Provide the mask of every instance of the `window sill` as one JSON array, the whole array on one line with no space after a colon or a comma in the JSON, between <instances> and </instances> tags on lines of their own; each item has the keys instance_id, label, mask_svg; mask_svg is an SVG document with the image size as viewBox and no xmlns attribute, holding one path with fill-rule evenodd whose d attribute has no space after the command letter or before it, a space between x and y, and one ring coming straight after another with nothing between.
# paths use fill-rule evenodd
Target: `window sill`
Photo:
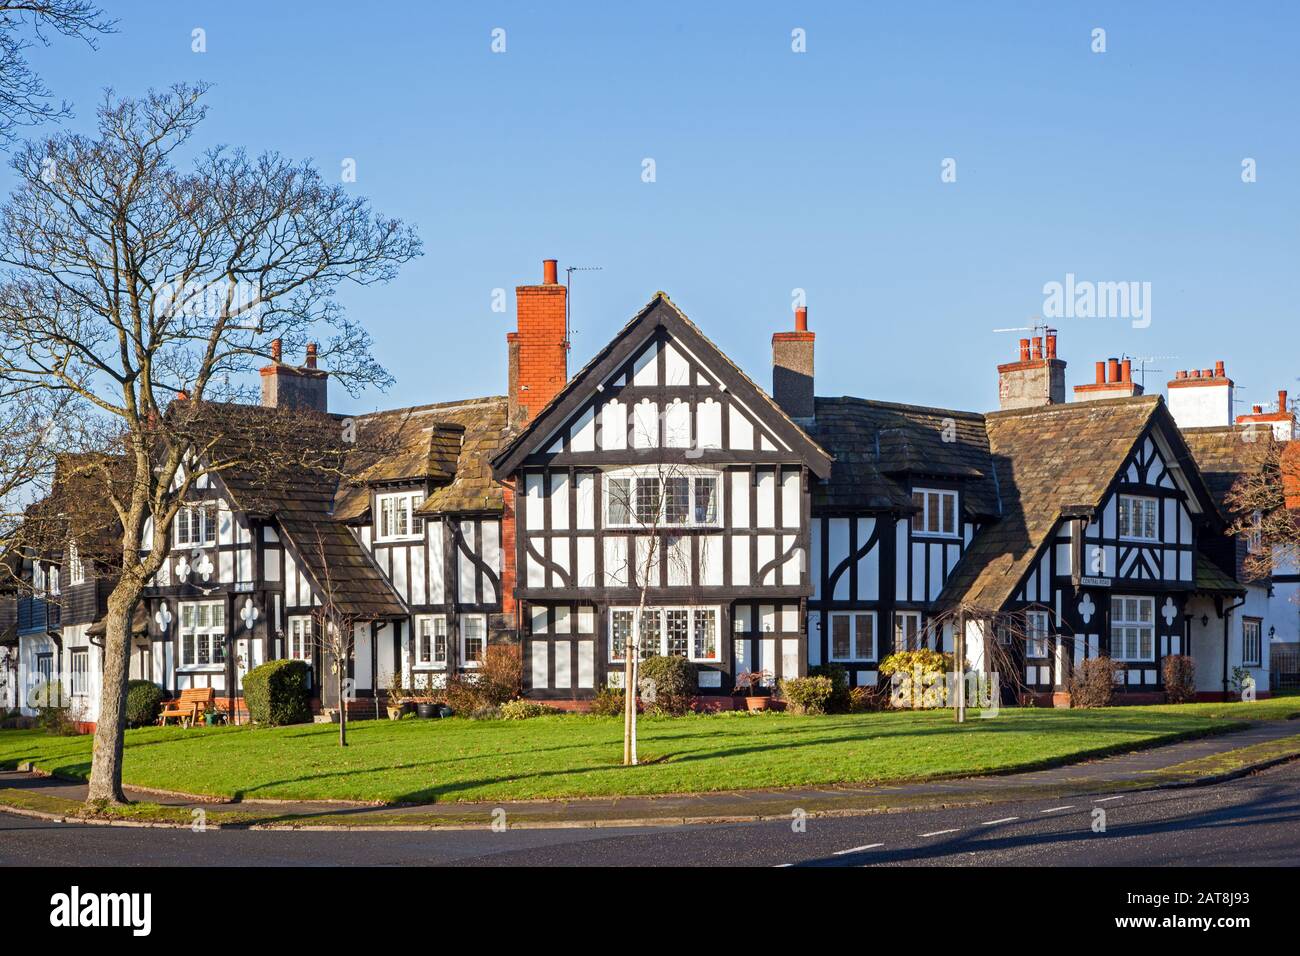
<instances>
[{"instance_id":1,"label":"window sill","mask_svg":"<svg viewBox=\"0 0 1300 956\"><path fill-rule=\"evenodd\" d=\"M225 673L225 664L207 665L183 665L176 668L176 673Z\"/></svg>"},{"instance_id":2,"label":"window sill","mask_svg":"<svg viewBox=\"0 0 1300 956\"><path fill-rule=\"evenodd\" d=\"M1116 539L1123 543L1157 545L1162 543L1160 538L1133 537L1129 536L1120 536Z\"/></svg>"},{"instance_id":3,"label":"window sill","mask_svg":"<svg viewBox=\"0 0 1300 956\"><path fill-rule=\"evenodd\" d=\"M423 533L410 534L412 535L375 537L374 543L403 543L423 540L424 536Z\"/></svg>"},{"instance_id":4,"label":"window sill","mask_svg":"<svg viewBox=\"0 0 1300 956\"><path fill-rule=\"evenodd\" d=\"M418 672L442 672L446 670L446 664L417 664L414 665L413 669Z\"/></svg>"}]
</instances>

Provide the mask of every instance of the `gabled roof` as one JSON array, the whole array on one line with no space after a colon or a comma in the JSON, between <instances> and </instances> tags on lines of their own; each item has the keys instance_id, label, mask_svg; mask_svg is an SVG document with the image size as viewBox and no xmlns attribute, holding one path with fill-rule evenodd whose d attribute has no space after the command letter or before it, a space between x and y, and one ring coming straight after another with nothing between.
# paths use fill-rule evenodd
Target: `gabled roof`
<instances>
[{"instance_id":1,"label":"gabled roof","mask_svg":"<svg viewBox=\"0 0 1300 956\"><path fill-rule=\"evenodd\" d=\"M737 366L661 291L656 294L566 385L491 461L494 475L500 479L508 477L538 445L589 401L594 388L610 376L643 345L652 331L662 326L714 371L737 398L765 418L767 424L818 477L825 478L830 474L830 454L784 412L766 392L758 386Z\"/></svg>"},{"instance_id":2,"label":"gabled roof","mask_svg":"<svg viewBox=\"0 0 1300 956\"><path fill-rule=\"evenodd\" d=\"M874 401L850 397L815 398L815 421L808 430L833 456L830 478L813 487L813 504L818 511L911 510L909 479L940 479L958 482L963 491L963 511L974 520L999 514L1000 509L983 415L974 413Z\"/></svg>"},{"instance_id":3,"label":"gabled roof","mask_svg":"<svg viewBox=\"0 0 1300 956\"><path fill-rule=\"evenodd\" d=\"M1080 402L990 413L985 417L996 480L1003 506L1003 517L982 529L967 549L939 598L940 605L966 604L978 608L999 609L1009 600L1063 516L1088 514L1102 504L1131 453L1152 426L1159 426L1175 458L1182 464L1203 507L1213 511L1213 503L1160 395Z\"/></svg>"},{"instance_id":4,"label":"gabled roof","mask_svg":"<svg viewBox=\"0 0 1300 956\"><path fill-rule=\"evenodd\" d=\"M370 487L396 483L429 483L431 489L419 513L429 516L445 513L501 512L504 506L502 487L492 476L490 458L504 443L507 424L507 399L501 395L384 411L356 417L357 445L361 450L351 453L344 466L349 480L340 483L334 505L335 519L347 522L364 521L370 513Z\"/></svg>"},{"instance_id":5,"label":"gabled roof","mask_svg":"<svg viewBox=\"0 0 1300 956\"><path fill-rule=\"evenodd\" d=\"M352 531L337 521L333 512L336 490L345 471L346 448L340 418L302 410L243 405L204 403L208 406L194 411L195 426L206 423L217 436L214 461L239 461L239 466L219 470L216 477L229 494L236 509L275 520L286 543L293 550L318 592L328 595L340 612L360 620L405 616L408 611Z\"/></svg>"}]
</instances>

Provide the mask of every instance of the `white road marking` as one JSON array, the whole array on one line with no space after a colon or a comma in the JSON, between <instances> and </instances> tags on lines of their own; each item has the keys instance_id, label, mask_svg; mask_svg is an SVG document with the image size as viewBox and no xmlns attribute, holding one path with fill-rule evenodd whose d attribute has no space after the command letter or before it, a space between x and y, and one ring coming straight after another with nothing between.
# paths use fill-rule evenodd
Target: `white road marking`
<instances>
[{"instance_id":1,"label":"white road marking","mask_svg":"<svg viewBox=\"0 0 1300 956\"><path fill-rule=\"evenodd\" d=\"M991 821L986 821L981 825L992 825L1014 821L1020 819L1016 815L1011 817L1003 818Z\"/></svg>"},{"instance_id":2,"label":"white road marking","mask_svg":"<svg viewBox=\"0 0 1300 956\"><path fill-rule=\"evenodd\" d=\"M1102 798L1095 798L1095 802L1104 802L1116 800L1122 798L1122 795L1118 795Z\"/></svg>"},{"instance_id":3,"label":"white road marking","mask_svg":"<svg viewBox=\"0 0 1300 956\"><path fill-rule=\"evenodd\" d=\"M919 837L929 837L957 832L961 828L953 828L951 829L947 829L920 834Z\"/></svg>"},{"instance_id":4,"label":"white road marking","mask_svg":"<svg viewBox=\"0 0 1300 956\"><path fill-rule=\"evenodd\" d=\"M1039 812L1046 813L1050 813L1074 808L1074 805L1064 805L1066 806L1061 806L1045 809Z\"/></svg>"},{"instance_id":5,"label":"white road marking","mask_svg":"<svg viewBox=\"0 0 1300 956\"><path fill-rule=\"evenodd\" d=\"M833 852L833 855L845 855L863 851L879 847L885 845L882 843L873 843Z\"/></svg>"}]
</instances>

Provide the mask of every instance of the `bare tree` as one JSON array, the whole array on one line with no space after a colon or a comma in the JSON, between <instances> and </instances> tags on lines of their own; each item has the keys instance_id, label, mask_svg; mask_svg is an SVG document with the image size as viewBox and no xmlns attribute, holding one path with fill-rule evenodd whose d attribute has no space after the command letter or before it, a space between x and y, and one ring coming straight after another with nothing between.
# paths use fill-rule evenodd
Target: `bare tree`
<instances>
[{"instance_id":1,"label":"bare tree","mask_svg":"<svg viewBox=\"0 0 1300 956\"><path fill-rule=\"evenodd\" d=\"M89 800L123 802L121 766L131 613L141 594L167 557L171 521L205 473L263 466L283 446L287 456L310 458L314 445L300 415L240 416L234 400L251 396L246 374L270 358L274 339L300 350L320 326L331 336L319 353L335 380L350 390L390 380L370 355L369 335L346 316L333 296L340 282L366 284L393 279L400 265L419 254L419 242L410 226L373 214L366 201L324 181L314 167L270 153L253 158L238 150L215 148L202 152L187 170L173 160L204 119L203 86L178 86L137 99L104 98L95 137L66 133L18 149L12 163L19 184L0 212L0 377L6 387L67 399L63 441L114 452L84 466L116 514L120 528L119 578L108 600L102 700L94 747Z\"/></svg>"},{"instance_id":2,"label":"bare tree","mask_svg":"<svg viewBox=\"0 0 1300 956\"><path fill-rule=\"evenodd\" d=\"M83 41L91 50L96 49L99 35L113 32L117 21L111 20L91 0L0 0L0 149L11 145L19 128L68 117L71 111L68 103L52 104L53 93L33 70L27 58L28 50L36 43L49 46L52 33Z\"/></svg>"},{"instance_id":3,"label":"bare tree","mask_svg":"<svg viewBox=\"0 0 1300 956\"><path fill-rule=\"evenodd\" d=\"M1229 531L1247 542L1247 553L1242 566L1248 581L1269 578L1279 568L1300 568L1300 442L1283 443L1273 440L1271 432L1260 433L1248 427L1240 432L1245 459L1254 461L1235 481L1225 500L1231 523Z\"/></svg>"}]
</instances>

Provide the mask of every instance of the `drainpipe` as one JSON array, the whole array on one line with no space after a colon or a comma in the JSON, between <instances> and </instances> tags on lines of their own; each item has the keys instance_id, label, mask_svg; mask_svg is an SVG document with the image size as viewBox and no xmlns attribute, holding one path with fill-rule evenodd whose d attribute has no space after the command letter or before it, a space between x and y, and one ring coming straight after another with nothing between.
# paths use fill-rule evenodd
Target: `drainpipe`
<instances>
[{"instance_id":1,"label":"drainpipe","mask_svg":"<svg viewBox=\"0 0 1300 956\"><path fill-rule=\"evenodd\" d=\"M1223 698L1225 702L1229 700L1229 694L1228 690L1229 680L1228 674L1230 631L1230 618L1233 611L1243 606L1246 602L1244 597L1238 602L1223 609L1221 614L1224 624L1224 635L1222 675Z\"/></svg>"}]
</instances>

